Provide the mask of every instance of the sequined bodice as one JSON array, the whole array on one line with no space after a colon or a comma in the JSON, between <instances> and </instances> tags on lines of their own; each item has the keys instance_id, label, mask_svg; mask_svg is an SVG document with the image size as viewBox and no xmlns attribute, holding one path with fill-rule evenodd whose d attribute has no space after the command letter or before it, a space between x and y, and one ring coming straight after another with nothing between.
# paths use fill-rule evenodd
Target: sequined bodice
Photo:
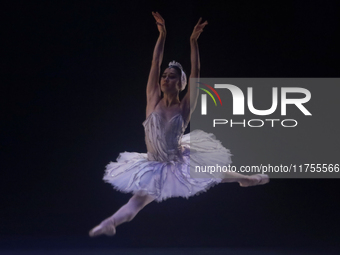
<instances>
[{"instance_id":1,"label":"sequined bodice","mask_svg":"<svg viewBox=\"0 0 340 255\"><path fill-rule=\"evenodd\" d=\"M149 160L160 161L164 162L173 161L180 161L182 158L182 154L181 139L184 133L186 126L181 114L177 114L167 121L158 114L153 111L143 123L145 131L145 140L148 152L147 154Z\"/></svg>"}]
</instances>

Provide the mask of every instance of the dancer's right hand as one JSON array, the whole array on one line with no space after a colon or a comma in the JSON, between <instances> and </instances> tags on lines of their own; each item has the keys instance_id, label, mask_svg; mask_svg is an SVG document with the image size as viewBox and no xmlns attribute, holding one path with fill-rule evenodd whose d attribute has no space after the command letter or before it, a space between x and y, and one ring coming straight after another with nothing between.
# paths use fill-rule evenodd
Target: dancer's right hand
<instances>
[{"instance_id":1,"label":"dancer's right hand","mask_svg":"<svg viewBox=\"0 0 340 255\"><path fill-rule=\"evenodd\" d=\"M152 14L154 17L156 21L157 26L160 33L166 33L165 22L161 15L157 12L152 12Z\"/></svg>"}]
</instances>

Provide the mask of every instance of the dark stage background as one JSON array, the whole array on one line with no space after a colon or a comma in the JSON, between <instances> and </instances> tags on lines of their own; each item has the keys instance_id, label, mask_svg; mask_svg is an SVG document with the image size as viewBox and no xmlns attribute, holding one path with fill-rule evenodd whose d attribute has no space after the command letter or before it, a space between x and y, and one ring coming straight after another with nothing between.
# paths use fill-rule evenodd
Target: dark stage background
<instances>
[{"instance_id":1,"label":"dark stage background","mask_svg":"<svg viewBox=\"0 0 340 255\"><path fill-rule=\"evenodd\" d=\"M2 250L15 249L83 248L202 247L260 248L308 251L321 254L338 251L340 234L339 203L340 179L275 179L265 186L241 188L236 184L219 185L200 195L189 199L173 198L161 203L152 203L142 210L132 222L119 226L115 237L88 238L88 231L102 220L112 214L130 198L130 194L121 194L102 181L105 165L111 161L115 161L120 152L146 152L142 122L145 118L146 97L145 90L158 31L151 11L158 11L165 19L167 31L163 68L172 60L180 61L189 76L190 72L190 56L189 37L200 16L209 22L199 39L202 77L339 77L339 57L335 39L339 32L339 1L333 1L216 1L66 1L14 1L2 4L2 14L1 99L2 106L1 125L1 210L0 245Z\"/></svg>"}]
</instances>

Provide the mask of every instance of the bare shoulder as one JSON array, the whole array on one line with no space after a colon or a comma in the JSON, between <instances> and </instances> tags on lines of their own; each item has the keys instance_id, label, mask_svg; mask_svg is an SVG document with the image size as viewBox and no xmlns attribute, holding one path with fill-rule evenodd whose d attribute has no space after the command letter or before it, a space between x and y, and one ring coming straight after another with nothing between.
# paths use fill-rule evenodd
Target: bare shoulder
<instances>
[{"instance_id":1,"label":"bare shoulder","mask_svg":"<svg viewBox=\"0 0 340 255\"><path fill-rule=\"evenodd\" d=\"M147 102L146 111L146 118L148 118L151 113L154 112L157 107L161 101L161 98L157 98L159 99L152 102L147 101L149 102Z\"/></svg>"},{"instance_id":2,"label":"bare shoulder","mask_svg":"<svg viewBox=\"0 0 340 255\"><path fill-rule=\"evenodd\" d=\"M146 113L147 117L146 115L147 118L149 114L154 111L154 110L157 106L160 101L161 101L160 90L159 88L158 88L151 92L147 92L147 100Z\"/></svg>"}]
</instances>

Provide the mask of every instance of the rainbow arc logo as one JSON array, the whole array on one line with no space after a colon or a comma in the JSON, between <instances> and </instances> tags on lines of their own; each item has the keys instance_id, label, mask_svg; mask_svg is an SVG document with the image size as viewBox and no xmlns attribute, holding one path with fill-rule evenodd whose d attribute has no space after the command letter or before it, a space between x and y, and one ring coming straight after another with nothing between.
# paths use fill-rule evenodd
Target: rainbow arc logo
<instances>
[{"instance_id":1,"label":"rainbow arc logo","mask_svg":"<svg viewBox=\"0 0 340 255\"><path fill-rule=\"evenodd\" d=\"M202 115L206 115L207 113L207 96L206 94L202 94L201 97L201 113ZM203 85L210 89L217 97L222 107L222 102L220 97L216 90L214 88L207 84L200 82L196 82ZM196 87L206 92L213 100L215 104L216 107L217 105L216 101L212 93L206 89L200 87Z\"/></svg>"}]
</instances>

